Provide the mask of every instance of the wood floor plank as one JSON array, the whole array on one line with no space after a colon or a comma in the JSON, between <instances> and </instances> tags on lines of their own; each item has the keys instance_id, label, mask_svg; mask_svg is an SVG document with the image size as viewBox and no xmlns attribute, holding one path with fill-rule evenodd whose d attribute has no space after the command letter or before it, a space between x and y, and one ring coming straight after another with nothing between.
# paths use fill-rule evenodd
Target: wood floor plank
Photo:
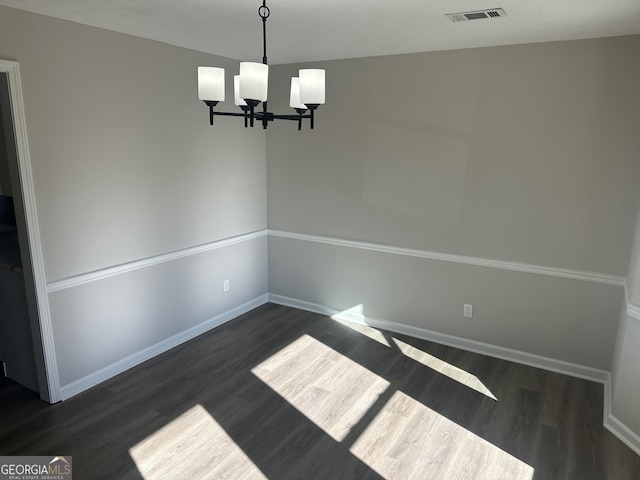
<instances>
[{"instance_id":1,"label":"wood floor plank","mask_svg":"<svg viewBox=\"0 0 640 480\"><path fill-rule=\"evenodd\" d=\"M147 480L192 478L301 480L352 479L420 480L503 479L532 480L639 480L640 458L602 426L603 385L400 335L337 321L318 314L267 304L71 399L52 406L40 402L35 394L6 379L0 381L0 455L36 455L71 454L77 478Z\"/></svg>"}]
</instances>

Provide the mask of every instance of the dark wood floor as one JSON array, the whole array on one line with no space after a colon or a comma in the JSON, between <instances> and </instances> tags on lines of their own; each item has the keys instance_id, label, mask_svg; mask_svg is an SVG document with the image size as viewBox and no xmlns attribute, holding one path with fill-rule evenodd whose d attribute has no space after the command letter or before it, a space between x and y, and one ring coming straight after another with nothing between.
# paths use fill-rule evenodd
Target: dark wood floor
<instances>
[{"instance_id":1,"label":"dark wood floor","mask_svg":"<svg viewBox=\"0 0 640 480\"><path fill-rule=\"evenodd\" d=\"M272 479L531 479L640 480L640 458L602 427L603 397L602 385L394 334L346 325L323 316L289 308L268 304L71 399L52 406L44 404L34 394L6 379L0 385L0 455L72 455L75 479L189 479L212 478L237 479L265 478Z\"/></svg>"}]
</instances>

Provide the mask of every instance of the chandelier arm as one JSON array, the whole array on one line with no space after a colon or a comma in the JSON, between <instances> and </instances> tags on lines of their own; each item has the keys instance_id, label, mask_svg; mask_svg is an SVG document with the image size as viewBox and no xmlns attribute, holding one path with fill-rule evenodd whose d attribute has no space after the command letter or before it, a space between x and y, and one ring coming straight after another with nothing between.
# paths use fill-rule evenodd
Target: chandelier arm
<instances>
[{"instance_id":1,"label":"chandelier arm","mask_svg":"<svg viewBox=\"0 0 640 480\"><path fill-rule=\"evenodd\" d=\"M254 118L258 118L260 121L264 116L269 117L270 121L273 119L296 120L300 118L309 119L313 116L310 114L277 114L264 111L266 112L254 112ZM247 114L243 112L225 112L221 111L213 110L213 116L224 116L243 117ZM249 109L246 110L249 112Z\"/></svg>"},{"instance_id":2,"label":"chandelier arm","mask_svg":"<svg viewBox=\"0 0 640 480\"><path fill-rule=\"evenodd\" d=\"M266 111L265 107L262 111L255 111L251 112L251 107L243 107L243 112L231 112L217 111L213 109L213 106L210 106L209 115L210 113L210 125L213 125L213 120L214 116L243 117L244 121L245 127L253 126L255 119L262 123L264 129L266 129L269 122L276 120L286 120L298 122L298 130L301 130L303 119L309 119L311 129L314 129L314 121L313 110L308 113L286 114L277 114Z\"/></svg>"},{"instance_id":3,"label":"chandelier arm","mask_svg":"<svg viewBox=\"0 0 640 480\"><path fill-rule=\"evenodd\" d=\"M226 112L214 111L213 114L215 116L227 116L244 117L245 115L245 113L235 112Z\"/></svg>"},{"instance_id":4,"label":"chandelier arm","mask_svg":"<svg viewBox=\"0 0 640 480\"><path fill-rule=\"evenodd\" d=\"M272 114L273 119L284 120L290 120L297 121L300 119L310 119L312 115L308 114L304 115L294 114Z\"/></svg>"}]
</instances>

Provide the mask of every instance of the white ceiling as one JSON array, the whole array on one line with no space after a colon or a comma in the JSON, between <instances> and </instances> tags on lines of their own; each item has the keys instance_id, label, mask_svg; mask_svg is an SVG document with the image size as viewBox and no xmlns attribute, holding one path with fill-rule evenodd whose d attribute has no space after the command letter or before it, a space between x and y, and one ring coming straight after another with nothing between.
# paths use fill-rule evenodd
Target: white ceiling
<instances>
[{"instance_id":1,"label":"white ceiling","mask_svg":"<svg viewBox=\"0 0 640 480\"><path fill-rule=\"evenodd\" d=\"M501 45L613 36L640 33L640 0L307 0L268 0L271 14L267 24L269 63L274 64ZM0 0L0 5L13 7L236 59L260 61L262 55L261 22L256 11L262 0ZM500 7L506 11L507 18L452 23L443 14Z\"/></svg>"}]
</instances>

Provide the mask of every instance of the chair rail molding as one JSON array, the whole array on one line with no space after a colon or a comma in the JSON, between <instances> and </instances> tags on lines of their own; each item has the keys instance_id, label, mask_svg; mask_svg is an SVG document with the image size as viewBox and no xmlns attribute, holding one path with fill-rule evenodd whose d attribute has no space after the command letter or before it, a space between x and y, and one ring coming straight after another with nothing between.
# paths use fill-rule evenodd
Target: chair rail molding
<instances>
[{"instance_id":1,"label":"chair rail molding","mask_svg":"<svg viewBox=\"0 0 640 480\"><path fill-rule=\"evenodd\" d=\"M325 244L342 247L361 249L383 253L407 256L432 260L450 262L520 272L582 281L621 287L625 287L625 278L621 276L554 267L513 262L461 255L393 246L352 240L269 229L269 236L295 240Z\"/></svg>"},{"instance_id":2,"label":"chair rail molding","mask_svg":"<svg viewBox=\"0 0 640 480\"><path fill-rule=\"evenodd\" d=\"M114 276L140 269L190 256L195 255L240 243L264 237L268 234L266 230L259 230L257 231L238 235L196 246L186 248L175 251L143 259L132 261L118 265L105 268L91 272L78 274L73 276L50 282L46 285L47 291L50 293L75 287Z\"/></svg>"}]
</instances>

